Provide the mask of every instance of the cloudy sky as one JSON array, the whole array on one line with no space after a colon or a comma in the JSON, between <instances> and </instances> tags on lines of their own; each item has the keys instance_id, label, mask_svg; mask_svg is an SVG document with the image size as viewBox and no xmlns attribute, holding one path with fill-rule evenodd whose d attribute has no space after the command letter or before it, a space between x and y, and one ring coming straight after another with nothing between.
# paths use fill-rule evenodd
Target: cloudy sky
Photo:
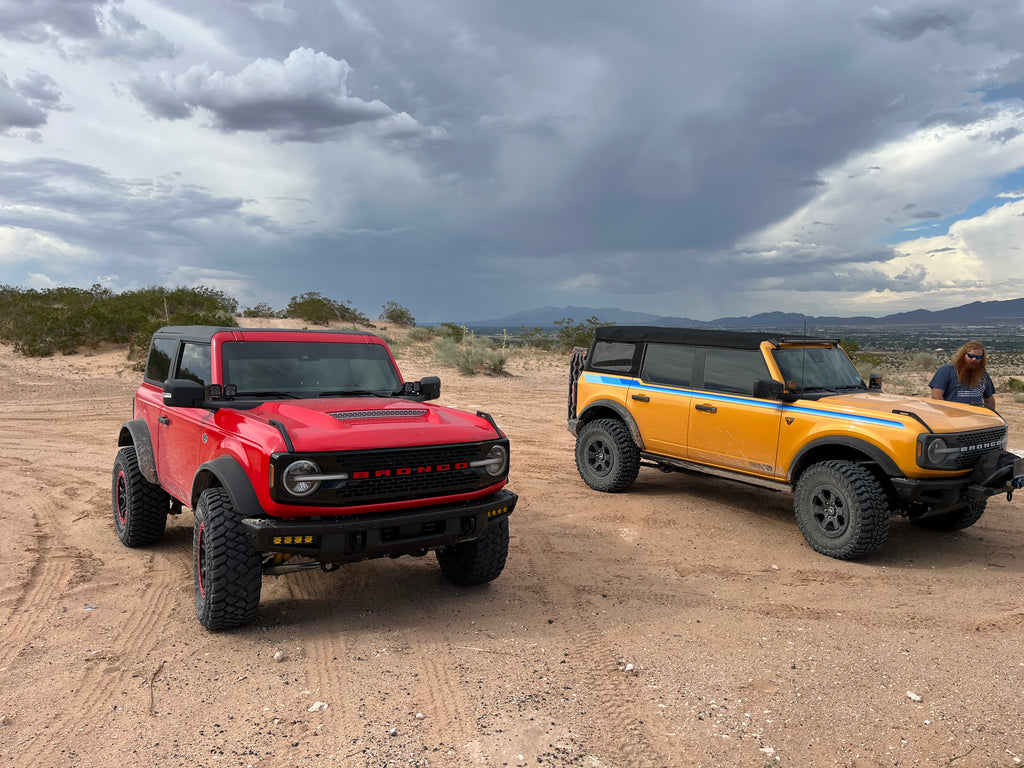
<instances>
[{"instance_id":1,"label":"cloudy sky","mask_svg":"<svg viewBox=\"0 0 1024 768\"><path fill-rule=\"evenodd\" d=\"M778 310L820 315L868 315L1024 297L1024 6L1023 0L921 0L888 2L780 0L561 0L0 0L0 283L28 288L102 284L118 292L154 285L216 287L248 307L262 301L282 309L291 297L312 290L376 317L387 300L404 305L421 322L488 319L539 306L615 307L704 319Z\"/></svg>"}]
</instances>

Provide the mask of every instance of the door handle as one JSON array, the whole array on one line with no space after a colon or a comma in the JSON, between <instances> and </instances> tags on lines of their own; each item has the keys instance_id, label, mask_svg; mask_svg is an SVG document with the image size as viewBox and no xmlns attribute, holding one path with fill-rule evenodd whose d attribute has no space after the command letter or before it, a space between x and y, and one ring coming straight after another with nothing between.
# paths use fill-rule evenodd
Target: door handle
<instances>
[{"instance_id":1,"label":"door handle","mask_svg":"<svg viewBox=\"0 0 1024 768\"><path fill-rule=\"evenodd\" d=\"M633 400L641 402L650 402L650 398L646 395L634 394L630 396Z\"/></svg>"},{"instance_id":2,"label":"door handle","mask_svg":"<svg viewBox=\"0 0 1024 768\"><path fill-rule=\"evenodd\" d=\"M711 413L717 413L717 408L713 406L699 404L695 406L695 409L702 412Z\"/></svg>"},{"instance_id":3,"label":"door handle","mask_svg":"<svg viewBox=\"0 0 1024 768\"><path fill-rule=\"evenodd\" d=\"M168 425L170 424L170 420L168 417L164 416L160 416L159 418L158 416L158 422L164 425Z\"/></svg>"}]
</instances>

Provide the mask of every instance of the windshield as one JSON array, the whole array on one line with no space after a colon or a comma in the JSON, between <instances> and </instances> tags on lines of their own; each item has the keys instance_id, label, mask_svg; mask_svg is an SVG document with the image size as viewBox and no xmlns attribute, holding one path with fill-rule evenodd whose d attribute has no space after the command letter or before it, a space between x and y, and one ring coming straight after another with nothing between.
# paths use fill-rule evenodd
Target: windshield
<instances>
[{"instance_id":1,"label":"windshield","mask_svg":"<svg viewBox=\"0 0 1024 768\"><path fill-rule=\"evenodd\" d=\"M846 354L838 347L790 347L773 350L773 355L779 367L788 388L792 391L803 391L820 389L829 390L837 390L863 387L863 383L859 374Z\"/></svg>"},{"instance_id":2,"label":"windshield","mask_svg":"<svg viewBox=\"0 0 1024 768\"><path fill-rule=\"evenodd\" d=\"M388 395L402 388L399 376L384 346L374 344L280 341L226 342L221 348L223 379L225 385L236 385L238 397L247 395L312 397L351 394Z\"/></svg>"}]
</instances>

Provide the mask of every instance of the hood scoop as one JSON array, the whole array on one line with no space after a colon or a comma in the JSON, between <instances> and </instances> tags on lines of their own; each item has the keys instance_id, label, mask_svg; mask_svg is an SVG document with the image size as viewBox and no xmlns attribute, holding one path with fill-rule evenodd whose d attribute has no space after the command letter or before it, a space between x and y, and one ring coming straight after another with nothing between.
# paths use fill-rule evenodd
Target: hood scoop
<instances>
[{"instance_id":1,"label":"hood scoop","mask_svg":"<svg viewBox=\"0 0 1024 768\"><path fill-rule=\"evenodd\" d=\"M422 408L414 409L396 409L362 410L334 412L327 414L340 421L349 422L355 421L372 423L395 422L405 422L418 420L424 418L429 410Z\"/></svg>"}]
</instances>

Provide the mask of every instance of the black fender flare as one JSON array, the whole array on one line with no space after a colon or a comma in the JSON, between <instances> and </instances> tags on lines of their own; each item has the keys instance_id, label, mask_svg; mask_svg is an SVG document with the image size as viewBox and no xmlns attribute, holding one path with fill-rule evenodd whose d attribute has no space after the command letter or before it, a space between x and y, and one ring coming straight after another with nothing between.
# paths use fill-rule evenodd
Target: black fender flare
<instances>
[{"instance_id":1,"label":"black fender flare","mask_svg":"<svg viewBox=\"0 0 1024 768\"><path fill-rule=\"evenodd\" d=\"M617 401L601 399L590 403L579 417L575 432L578 436L580 428L587 423L601 417L598 412L602 410L611 410L626 426L633 440L641 451L645 449L642 435L638 426L627 408Z\"/></svg>"},{"instance_id":2,"label":"black fender flare","mask_svg":"<svg viewBox=\"0 0 1024 768\"><path fill-rule=\"evenodd\" d=\"M212 487L223 487L228 493L235 509L241 518L264 516L263 510L247 473L234 457L222 456L201 465L196 472L191 493L191 505L194 510L202 491Z\"/></svg>"},{"instance_id":3,"label":"black fender flare","mask_svg":"<svg viewBox=\"0 0 1024 768\"><path fill-rule=\"evenodd\" d=\"M159 485L159 480L155 460L155 453L149 428L145 419L139 418L123 423L119 435L117 443L118 447L134 446L140 471L145 479L152 484Z\"/></svg>"},{"instance_id":4,"label":"black fender flare","mask_svg":"<svg viewBox=\"0 0 1024 768\"><path fill-rule=\"evenodd\" d=\"M871 461L878 464L884 474L889 477L905 477L904 473L899 466L885 451L866 441L856 438L844 436L829 435L818 438L803 446L794 458L787 471L787 478L791 484L795 484L797 471L805 469L809 464L806 457L813 452L839 448L844 452L854 451L864 455Z\"/></svg>"}]
</instances>

